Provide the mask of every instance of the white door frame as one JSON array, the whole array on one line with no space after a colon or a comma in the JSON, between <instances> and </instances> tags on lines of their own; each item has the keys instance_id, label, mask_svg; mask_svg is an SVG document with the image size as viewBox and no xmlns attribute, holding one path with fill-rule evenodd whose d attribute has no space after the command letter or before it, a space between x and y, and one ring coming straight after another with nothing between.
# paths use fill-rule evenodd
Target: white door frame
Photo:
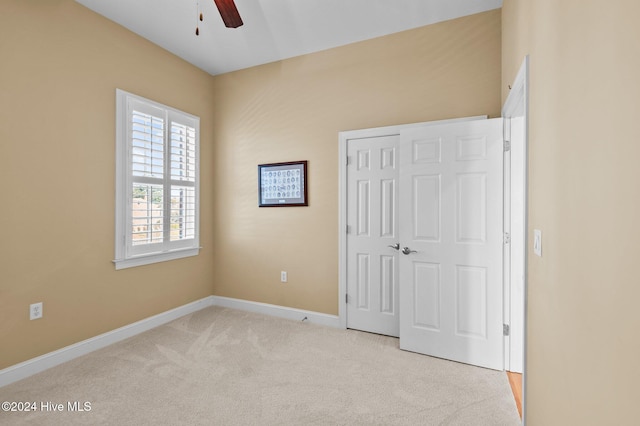
<instances>
[{"instance_id":1,"label":"white door frame","mask_svg":"<svg viewBox=\"0 0 640 426\"><path fill-rule=\"evenodd\" d=\"M523 187L523 198L524 202L523 211L523 224L524 231L522 237L522 246L523 252L519 254L523 257L523 300L506 299L511 301L509 307L511 315L520 315L522 319L522 330L512 330L512 332L521 333L523 368L522 411L523 425L525 424L526 402L527 360L527 310L528 266L527 256L528 238L528 142L529 128L528 124L529 118L529 58L527 54L523 61L502 109L502 115L506 121L513 117L524 117L524 131L521 138L513 138L512 143L522 144L516 152L522 153L519 158L511 157L512 164L517 163L521 168Z\"/></svg>"},{"instance_id":2,"label":"white door frame","mask_svg":"<svg viewBox=\"0 0 640 426\"><path fill-rule=\"evenodd\" d=\"M347 305L346 301L347 289L347 174L347 156L348 140L357 139L399 135L401 130L411 128L465 121L487 119L487 116L475 116L462 118L418 123L345 131L339 132L339 225L338 227L339 237L339 321L340 327L347 328Z\"/></svg>"}]
</instances>

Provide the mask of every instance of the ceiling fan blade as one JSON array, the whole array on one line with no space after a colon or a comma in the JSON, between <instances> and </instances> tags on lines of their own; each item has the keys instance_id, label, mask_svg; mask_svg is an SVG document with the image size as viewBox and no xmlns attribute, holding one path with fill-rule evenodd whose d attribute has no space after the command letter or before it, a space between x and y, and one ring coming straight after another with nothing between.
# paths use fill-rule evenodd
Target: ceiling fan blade
<instances>
[{"instance_id":1,"label":"ceiling fan blade","mask_svg":"<svg viewBox=\"0 0 640 426\"><path fill-rule=\"evenodd\" d=\"M243 25L243 22L241 18L233 0L214 0L215 3L219 11L223 21L226 27L231 28L236 28Z\"/></svg>"}]
</instances>

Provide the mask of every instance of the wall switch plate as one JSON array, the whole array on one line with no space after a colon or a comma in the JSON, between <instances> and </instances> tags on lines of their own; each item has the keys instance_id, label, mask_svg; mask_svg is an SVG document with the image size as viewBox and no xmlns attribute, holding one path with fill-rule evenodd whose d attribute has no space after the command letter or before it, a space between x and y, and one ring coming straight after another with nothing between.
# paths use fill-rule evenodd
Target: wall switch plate
<instances>
[{"instance_id":1,"label":"wall switch plate","mask_svg":"<svg viewBox=\"0 0 640 426\"><path fill-rule=\"evenodd\" d=\"M287 283L287 272L285 271L281 271L281 282L285 283L286 281Z\"/></svg>"},{"instance_id":2,"label":"wall switch plate","mask_svg":"<svg viewBox=\"0 0 640 426\"><path fill-rule=\"evenodd\" d=\"M541 230L534 229L534 237L533 246L534 252L537 256L541 257L542 255L542 244L541 240L542 238L541 234Z\"/></svg>"},{"instance_id":3,"label":"wall switch plate","mask_svg":"<svg viewBox=\"0 0 640 426\"><path fill-rule=\"evenodd\" d=\"M40 302L39 303L35 303L30 305L30 320L33 320L42 318L43 314L43 304L44 303Z\"/></svg>"}]
</instances>

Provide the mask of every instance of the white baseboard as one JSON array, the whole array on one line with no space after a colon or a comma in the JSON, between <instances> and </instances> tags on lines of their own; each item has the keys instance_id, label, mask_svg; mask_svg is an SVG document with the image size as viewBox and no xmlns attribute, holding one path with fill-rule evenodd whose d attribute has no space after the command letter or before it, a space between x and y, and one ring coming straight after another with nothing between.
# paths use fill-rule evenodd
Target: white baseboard
<instances>
[{"instance_id":1,"label":"white baseboard","mask_svg":"<svg viewBox=\"0 0 640 426\"><path fill-rule=\"evenodd\" d=\"M306 317L309 322L321 325L342 328L338 316L268 304L217 296L210 296L170 310L88 339L6 368L0 371L0 388L94 351L157 327L189 314L211 306L219 306L300 321Z\"/></svg>"},{"instance_id":2,"label":"white baseboard","mask_svg":"<svg viewBox=\"0 0 640 426\"><path fill-rule=\"evenodd\" d=\"M119 328L46 354L6 368L0 371L0 387L7 385L68 361L136 335L212 305L212 295L205 298Z\"/></svg>"},{"instance_id":3,"label":"white baseboard","mask_svg":"<svg viewBox=\"0 0 640 426\"><path fill-rule=\"evenodd\" d=\"M281 306L243 300L218 296L212 296L214 306L224 307L261 314L293 320L302 321L306 316L306 320L311 323L338 328L343 328L340 323L338 316Z\"/></svg>"}]
</instances>

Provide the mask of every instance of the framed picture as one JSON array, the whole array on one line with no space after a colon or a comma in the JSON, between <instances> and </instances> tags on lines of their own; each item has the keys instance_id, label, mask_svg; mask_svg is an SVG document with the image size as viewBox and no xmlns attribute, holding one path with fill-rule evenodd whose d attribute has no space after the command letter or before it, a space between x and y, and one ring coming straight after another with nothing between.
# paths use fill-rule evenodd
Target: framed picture
<instances>
[{"instance_id":1,"label":"framed picture","mask_svg":"<svg viewBox=\"0 0 640 426\"><path fill-rule=\"evenodd\" d=\"M307 195L307 161L298 161L296 162L291 162L264 164L258 165L258 177L259 207L275 207L304 206L308 206Z\"/></svg>"}]
</instances>

